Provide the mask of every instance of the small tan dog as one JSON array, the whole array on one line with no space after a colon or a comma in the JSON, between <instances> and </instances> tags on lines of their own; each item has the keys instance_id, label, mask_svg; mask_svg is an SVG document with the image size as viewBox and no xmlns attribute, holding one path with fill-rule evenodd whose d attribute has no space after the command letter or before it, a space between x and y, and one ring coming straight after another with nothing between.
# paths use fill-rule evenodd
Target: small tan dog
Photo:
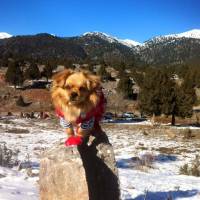
<instances>
[{"instance_id":1,"label":"small tan dog","mask_svg":"<svg viewBox=\"0 0 200 200\"><path fill-rule=\"evenodd\" d=\"M87 71L81 71L77 72L72 70L65 69L67 70L62 71L53 76L53 85L51 91L52 98L54 106L55 106L56 112L60 119L60 123L66 130L68 137L65 143L67 146L72 145L81 145L83 138L100 127L99 122L104 112L105 105L106 101L102 92L100 79L98 76L94 75Z\"/></svg>"}]
</instances>

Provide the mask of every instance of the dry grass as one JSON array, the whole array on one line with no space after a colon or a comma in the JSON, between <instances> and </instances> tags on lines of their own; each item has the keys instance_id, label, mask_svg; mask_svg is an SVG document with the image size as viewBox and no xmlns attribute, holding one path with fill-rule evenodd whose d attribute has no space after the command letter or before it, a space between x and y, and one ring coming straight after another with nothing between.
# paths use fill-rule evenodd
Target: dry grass
<instances>
[{"instance_id":1,"label":"dry grass","mask_svg":"<svg viewBox=\"0 0 200 200\"><path fill-rule=\"evenodd\" d=\"M198 155L197 154L194 160L193 160L191 164L185 164L182 166L181 166L179 170L180 174L192 176L195 176L200 177L200 156Z\"/></svg>"},{"instance_id":2,"label":"dry grass","mask_svg":"<svg viewBox=\"0 0 200 200\"><path fill-rule=\"evenodd\" d=\"M135 148L137 149L144 150L148 150L148 147L140 146Z\"/></svg>"},{"instance_id":3,"label":"dry grass","mask_svg":"<svg viewBox=\"0 0 200 200\"><path fill-rule=\"evenodd\" d=\"M6 120L1 120L1 123L6 124L16 124L14 122L8 119L4 119Z\"/></svg>"},{"instance_id":4,"label":"dry grass","mask_svg":"<svg viewBox=\"0 0 200 200\"><path fill-rule=\"evenodd\" d=\"M200 129L191 129L187 128L185 129L179 129L178 132L178 136L184 140L184 141L191 140L199 140L200 138Z\"/></svg>"},{"instance_id":5,"label":"dry grass","mask_svg":"<svg viewBox=\"0 0 200 200\"><path fill-rule=\"evenodd\" d=\"M18 163L18 157L17 159L19 151L20 150L13 150L7 147L5 142L0 142L0 166L7 167L12 167L17 165Z\"/></svg>"},{"instance_id":6,"label":"dry grass","mask_svg":"<svg viewBox=\"0 0 200 200\"><path fill-rule=\"evenodd\" d=\"M155 160L155 156L151 153L146 153L142 155L137 159L135 167L135 169L147 172L149 170L147 169L153 168L153 163Z\"/></svg>"},{"instance_id":7,"label":"dry grass","mask_svg":"<svg viewBox=\"0 0 200 200\"><path fill-rule=\"evenodd\" d=\"M188 125L191 124L196 124L197 120L195 116L191 117L193 118L183 118L185 119L178 117L176 117L176 124ZM155 122L158 123L170 124L171 122L171 116L167 117L160 116L156 116L155 118Z\"/></svg>"},{"instance_id":8,"label":"dry grass","mask_svg":"<svg viewBox=\"0 0 200 200\"><path fill-rule=\"evenodd\" d=\"M161 147L156 150L163 154L174 154L176 150L177 149L170 147L172 148L163 147Z\"/></svg>"},{"instance_id":9,"label":"dry grass","mask_svg":"<svg viewBox=\"0 0 200 200\"><path fill-rule=\"evenodd\" d=\"M0 87L0 98L6 95L6 99L0 99L0 113L8 112L9 111L13 113L14 112L19 112L24 111L22 112L43 111L51 111L52 109L52 105L51 101L50 92L46 89L34 89L18 90L20 89L14 90L13 88L6 86L2 86L4 87ZM30 105L24 108L25 107L20 107L15 104L16 100L20 95L24 98L25 102L33 102Z\"/></svg>"},{"instance_id":10,"label":"dry grass","mask_svg":"<svg viewBox=\"0 0 200 200\"><path fill-rule=\"evenodd\" d=\"M191 129L187 129L183 130L183 131L182 135L183 133L183 139L192 139L193 138L192 131Z\"/></svg>"},{"instance_id":11,"label":"dry grass","mask_svg":"<svg viewBox=\"0 0 200 200\"><path fill-rule=\"evenodd\" d=\"M27 129L11 128L13 129L7 129L6 131L7 133L20 134L28 134L30 131Z\"/></svg>"},{"instance_id":12,"label":"dry grass","mask_svg":"<svg viewBox=\"0 0 200 200\"><path fill-rule=\"evenodd\" d=\"M158 136L167 138L173 140L179 139L181 138L185 140L185 141L193 139L193 140L197 140L200 139L200 129L193 129L185 128L177 129L173 127L169 126L159 126L143 125L130 125L126 124L126 125L107 123L103 123L101 124L104 129L118 129L119 131L119 132L123 130L131 131L140 133L145 136L147 137L151 137Z\"/></svg>"},{"instance_id":13,"label":"dry grass","mask_svg":"<svg viewBox=\"0 0 200 200\"><path fill-rule=\"evenodd\" d=\"M30 90L25 90L21 92L21 94L24 98L29 100L30 101L37 101L42 102L51 103L51 99L50 92L46 89L28 89Z\"/></svg>"}]
</instances>

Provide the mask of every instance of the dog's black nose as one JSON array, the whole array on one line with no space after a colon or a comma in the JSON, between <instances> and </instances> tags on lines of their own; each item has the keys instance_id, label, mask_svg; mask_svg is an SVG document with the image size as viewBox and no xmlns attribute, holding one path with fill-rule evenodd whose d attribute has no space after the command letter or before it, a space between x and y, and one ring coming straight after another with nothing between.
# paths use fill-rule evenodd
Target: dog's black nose
<instances>
[{"instance_id":1,"label":"dog's black nose","mask_svg":"<svg viewBox=\"0 0 200 200\"><path fill-rule=\"evenodd\" d=\"M76 92L72 92L71 95L71 99L75 99L78 95Z\"/></svg>"}]
</instances>

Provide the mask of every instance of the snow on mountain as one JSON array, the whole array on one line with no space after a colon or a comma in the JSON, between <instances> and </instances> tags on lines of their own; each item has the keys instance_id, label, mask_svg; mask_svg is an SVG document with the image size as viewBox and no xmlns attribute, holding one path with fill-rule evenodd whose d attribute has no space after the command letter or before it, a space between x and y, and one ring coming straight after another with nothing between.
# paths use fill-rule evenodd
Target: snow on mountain
<instances>
[{"instance_id":1,"label":"snow on mountain","mask_svg":"<svg viewBox=\"0 0 200 200\"><path fill-rule=\"evenodd\" d=\"M187 38L191 38L200 39L200 29L195 29L185 32L177 34L166 35L165 37L173 37L180 38L184 37Z\"/></svg>"},{"instance_id":2,"label":"snow on mountain","mask_svg":"<svg viewBox=\"0 0 200 200\"><path fill-rule=\"evenodd\" d=\"M109 35L105 33L94 31L96 32L87 32L82 35L85 36L96 36L101 38L102 39L107 41L111 43L117 42L119 40L117 38Z\"/></svg>"},{"instance_id":3,"label":"snow on mountain","mask_svg":"<svg viewBox=\"0 0 200 200\"><path fill-rule=\"evenodd\" d=\"M143 44L136 41L128 39L123 39L125 40L119 40L121 43L132 48L133 47L137 46L141 46Z\"/></svg>"},{"instance_id":4,"label":"snow on mountain","mask_svg":"<svg viewBox=\"0 0 200 200\"><path fill-rule=\"evenodd\" d=\"M111 36L105 33L100 32L96 32L97 31L93 32L87 32L82 35L85 36L97 36L104 40L105 40L111 43L120 43L131 48L139 45L143 45L141 43L128 39L119 39L116 37Z\"/></svg>"},{"instance_id":5,"label":"snow on mountain","mask_svg":"<svg viewBox=\"0 0 200 200\"><path fill-rule=\"evenodd\" d=\"M117 42L127 46L131 48L137 49L134 47L143 47L150 42L160 42L165 41L169 39L171 42L171 39L180 38L189 38L200 39L200 29L193 29L182 33L174 34L164 35L153 37L152 39L145 41L147 42L141 43L140 43L136 41L128 39L119 39L116 37L111 36L105 33L94 31L96 32L87 32L82 35L84 36L97 36L111 43L115 43Z\"/></svg>"},{"instance_id":6,"label":"snow on mountain","mask_svg":"<svg viewBox=\"0 0 200 200\"><path fill-rule=\"evenodd\" d=\"M154 37L151 39L145 42L145 44L149 42L161 42L167 40L165 39L172 41L172 39L177 39L175 38L179 39L184 38L189 38L200 39L200 29L194 29L181 33L175 34L163 35Z\"/></svg>"},{"instance_id":7,"label":"snow on mountain","mask_svg":"<svg viewBox=\"0 0 200 200\"><path fill-rule=\"evenodd\" d=\"M5 32L0 32L0 39L9 38L13 36Z\"/></svg>"}]
</instances>

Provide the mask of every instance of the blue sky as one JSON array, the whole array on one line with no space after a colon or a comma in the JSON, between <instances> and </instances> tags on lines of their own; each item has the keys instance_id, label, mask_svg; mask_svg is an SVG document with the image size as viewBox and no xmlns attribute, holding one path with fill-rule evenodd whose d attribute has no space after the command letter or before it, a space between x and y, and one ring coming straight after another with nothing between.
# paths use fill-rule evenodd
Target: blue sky
<instances>
[{"instance_id":1,"label":"blue sky","mask_svg":"<svg viewBox=\"0 0 200 200\"><path fill-rule=\"evenodd\" d=\"M142 42L154 36L166 34L183 32L195 28L200 29L200 0L70 0L72 1L64 0L0 0L0 32L7 32L13 35L20 35L40 33L45 32L58 35L59 36L72 36L81 34L88 31L100 31L124 39L131 39Z\"/></svg>"}]
</instances>

